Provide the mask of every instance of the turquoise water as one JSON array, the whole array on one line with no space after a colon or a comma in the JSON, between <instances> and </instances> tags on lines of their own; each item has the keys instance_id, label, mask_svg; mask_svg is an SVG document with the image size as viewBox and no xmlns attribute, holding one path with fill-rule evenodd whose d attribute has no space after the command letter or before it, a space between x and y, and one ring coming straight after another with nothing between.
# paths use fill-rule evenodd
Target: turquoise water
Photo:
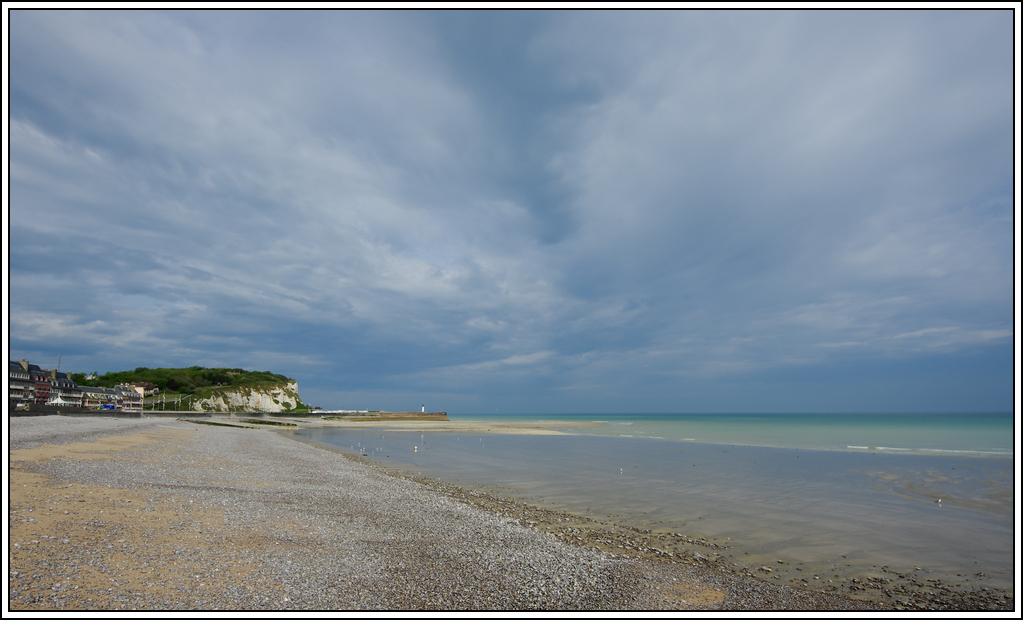
<instances>
[{"instance_id":1,"label":"turquoise water","mask_svg":"<svg viewBox=\"0 0 1023 620\"><path fill-rule=\"evenodd\" d=\"M450 416L452 420L535 421L601 422L604 426L583 428L565 427L560 430L578 434L661 439L715 444L826 450L859 451L868 450L937 455L970 455L988 457L1013 457L1014 419L1011 413L971 413L967 414L568 414L546 415L467 415Z\"/></svg>"},{"instance_id":2,"label":"turquoise water","mask_svg":"<svg viewBox=\"0 0 1023 620\"><path fill-rule=\"evenodd\" d=\"M838 579L870 579L883 566L968 587L1014 589L1015 496L1012 416L1007 414L879 415L738 414L732 415L575 415L451 416L454 420L574 422L602 422L602 426L565 426L566 435L518 435L486 433L385 430L368 422L356 428L303 429L295 434L349 452L362 454L381 465L469 487L480 486L517 500L657 532L676 532L730 545L730 561L754 567L779 560Z\"/></svg>"}]
</instances>

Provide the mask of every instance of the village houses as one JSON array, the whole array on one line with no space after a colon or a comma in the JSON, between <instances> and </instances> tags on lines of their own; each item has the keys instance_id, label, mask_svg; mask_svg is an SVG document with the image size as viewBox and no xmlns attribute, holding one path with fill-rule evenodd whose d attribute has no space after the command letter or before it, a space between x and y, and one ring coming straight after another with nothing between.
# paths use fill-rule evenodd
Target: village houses
<instances>
[{"instance_id":1,"label":"village houses","mask_svg":"<svg viewBox=\"0 0 1023 620\"><path fill-rule=\"evenodd\" d=\"M108 409L129 412L142 412L144 396L156 394L160 389L150 383L124 384L109 388L78 387L66 373L51 369L44 369L25 360L9 362L9 404L11 410L26 409L31 405L39 405L82 408L92 410L101 410Z\"/></svg>"}]
</instances>

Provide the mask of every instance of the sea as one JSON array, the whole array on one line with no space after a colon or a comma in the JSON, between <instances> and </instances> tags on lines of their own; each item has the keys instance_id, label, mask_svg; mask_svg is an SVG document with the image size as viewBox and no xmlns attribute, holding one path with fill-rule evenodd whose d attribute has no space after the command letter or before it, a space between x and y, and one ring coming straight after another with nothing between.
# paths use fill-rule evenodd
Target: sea
<instances>
[{"instance_id":1,"label":"sea","mask_svg":"<svg viewBox=\"0 0 1023 620\"><path fill-rule=\"evenodd\" d=\"M495 493L515 500L624 526L703 539L726 546L730 561L753 570L763 565L794 567L793 576L813 574L835 579L866 580L891 572L909 573L964 588L995 588L1014 593L1016 536L1015 441L1014 415L1010 413L915 414L583 414L449 415L449 419L485 422L541 422L566 434L544 435L383 430L378 427L305 429L296 432L301 438L362 456L389 468Z\"/></svg>"}]
</instances>

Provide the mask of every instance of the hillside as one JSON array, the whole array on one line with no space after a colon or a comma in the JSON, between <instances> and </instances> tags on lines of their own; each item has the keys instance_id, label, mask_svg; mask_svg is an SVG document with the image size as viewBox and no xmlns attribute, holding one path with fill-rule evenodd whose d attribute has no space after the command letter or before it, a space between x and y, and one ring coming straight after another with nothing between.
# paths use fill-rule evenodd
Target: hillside
<instances>
[{"instance_id":1,"label":"hillside","mask_svg":"<svg viewBox=\"0 0 1023 620\"><path fill-rule=\"evenodd\" d=\"M246 410L279 412L284 411L300 412L308 409L298 396L297 382L285 376L265 371L248 371L238 368L206 368L194 366L187 368L152 368L140 367L132 371L108 372L87 381L85 374L72 374L71 378L77 385L91 387L110 387L124 383L151 383L160 389L160 400L181 400L183 405L189 409L199 411L223 411ZM156 399L146 398L147 406Z\"/></svg>"},{"instance_id":2,"label":"hillside","mask_svg":"<svg viewBox=\"0 0 1023 620\"><path fill-rule=\"evenodd\" d=\"M130 371L109 372L87 381L84 374L70 374L71 378L77 385L91 387L110 387L124 383L146 382L154 384L163 392L169 392L187 395L203 388L218 386L248 386L271 383L285 383L293 381L286 376L264 371L248 371L238 368L206 368L195 366L187 368L151 368L140 367Z\"/></svg>"}]
</instances>

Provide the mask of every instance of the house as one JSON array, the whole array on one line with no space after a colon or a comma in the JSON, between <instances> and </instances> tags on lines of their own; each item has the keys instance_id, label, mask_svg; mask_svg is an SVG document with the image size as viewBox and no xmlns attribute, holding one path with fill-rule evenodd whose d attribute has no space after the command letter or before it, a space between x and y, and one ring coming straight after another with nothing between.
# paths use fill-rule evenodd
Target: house
<instances>
[{"instance_id":1,"label":"house","mask_svg":"<svg viewBox=\"0 0 1023 620\"><path fill-rule=\"evenodd\" d=\"M34 402L35 396L35 385L30 372L30 364L25 360L18 362L9 362L9 403L12 409L23 407L29 403Z\"/></svg>"},{"instance_id":2,"label":"house","mask_svg":"<svg viewBox=\"0 0 1023 620\"><path fill-rule=\"evenodd\" d=\"M66 373L53 370L49 370L50 382L50 396L46 403L51 405L81 407L83 395L81 389L76 386Z\"/></svg>"},{"instance_id":3,"label":"house","mask_svg":"<svg viewBox=\"0 0 1023 620\"><path fill-rule=\"evenodd\" d=\"M12 409L24 408L31 404L81 407L83 394L67 373L44 369L25 360L9 362L9 403Z\"/></svg>"},{"instance_id":4,"label":"house","mask_svg":"<svg viewBox=\"0 0 1023 620\"><path fill-rule=\"evenodd\" d=\"M159 393L159 387L152 383L146 382L134 382L130 384L144 397L147 396L152 396Z\"/></svg>"},{"instance_id":5,"label":"house","mask_svg":"<svg viewBox=\"0 0 1023 620\"><path fill-rule=\"evenodd\" d=\"M110 388L88 387L81 387L80 389L83 395L82 400L82 407L89 409L116 409L118 399L116 392Z\"/></svg>"},{"instance_id":6,"label":"house","mask_svg":"<svg viewBox=\"0 0 1023 620\"><path fill-rule=\"evenodd\" d=\"M130 384L120 384L113 388L120 406L119 408L126 412L142 412L143 408L143 396Z\"/></svg>"},{"instance_id":7,"label":"house","mask_svg":"<svg viewBox=\"0 0 1023 620\"><path fill-rule=\"evenodd\" d=\"M29 370L34 387L34 404L46 404L50 399L50 392L51 386L49 372L33 364L29 364Z\"/></svg>"}]
</instances>

